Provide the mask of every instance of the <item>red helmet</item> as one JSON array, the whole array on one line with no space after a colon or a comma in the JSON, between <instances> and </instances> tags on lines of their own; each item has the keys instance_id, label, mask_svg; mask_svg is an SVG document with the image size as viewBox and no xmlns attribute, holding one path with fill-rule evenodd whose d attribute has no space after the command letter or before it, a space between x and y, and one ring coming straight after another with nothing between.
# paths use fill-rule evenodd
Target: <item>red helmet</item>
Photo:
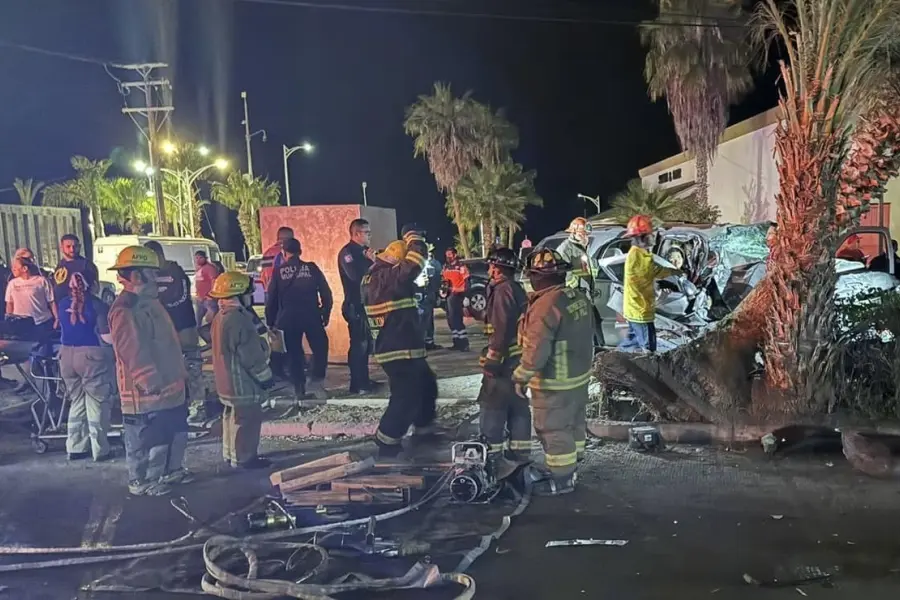
<instances>
[{"instance_id":1,"label":"red helmet","mask_svg":"<svg viewBox=\"0 0 900 600\"><path fill-rule=\"evenodd\" d=\"M635 215L628 221L626 229L626 236L633 237L651 234L653 231L652 219L646 215Z\"/></svg>"}]
</instances>

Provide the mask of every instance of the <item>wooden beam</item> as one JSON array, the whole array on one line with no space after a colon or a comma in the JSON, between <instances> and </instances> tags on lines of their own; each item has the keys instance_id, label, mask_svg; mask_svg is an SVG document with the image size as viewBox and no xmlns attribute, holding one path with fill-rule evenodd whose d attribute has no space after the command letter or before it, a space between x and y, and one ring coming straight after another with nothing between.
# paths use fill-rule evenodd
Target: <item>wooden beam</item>
<instances>
[{"instance_id":1,"label":"wooden beam","mask_svg":"<svg viewBox=\"0 0 900 600\"><path fill-rule=\"evenodd\" d=\"M424 477L420 476L402 475L388 475L377 475L349 478L333 481L331 485L332 490L386 489L408 488L417 489L422 489L424 486Z\"/></svg>"},{"instance_id":2,"label":"wooden beam","mask_svg":"<svg viewBox=\"0 0 900 600\"><path fill-rule=\"evenodd\" d=\"M272 485L276 486L280 485L284 482L319 471L330 468L348 464L353 462L349 452L344 452L331 455L286 469L272 473L270 479Z\"/></svg>"},{"instance_id":3,"label":"wooden beam","mask_svg":"<svg viewBox=\"0 0 900 600\"><path fill-rule=\"evenodd\" d=\"M372 495L361 492L357 490L327 490L325 491L303 491L290 493L284 495L284 499L289 503L296 506L342 505L354 502L365 503L371 503L372 499Z\"/></svg>"},{"instance_id":4,"label":"wooden beam","mask_svg":"<svg viewBox=\"0 0 900 600\"><path fill-rule=\"evenodd\" d=\"M370 457L365 460L335 467L293 479L280 484L280 489L283 494L296 490L312 487L346 477L361 474L371 469L374 464L374 459Z\"/></svg>"}]
</instances>

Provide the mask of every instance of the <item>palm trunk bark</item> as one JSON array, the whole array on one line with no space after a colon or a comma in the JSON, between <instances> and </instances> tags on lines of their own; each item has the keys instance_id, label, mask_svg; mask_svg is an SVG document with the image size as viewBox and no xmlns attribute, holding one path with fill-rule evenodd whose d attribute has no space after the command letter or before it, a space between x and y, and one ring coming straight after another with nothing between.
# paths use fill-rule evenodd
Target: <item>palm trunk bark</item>
<instances>
[{"instance_id":1,"label":"palm trunk bark","mask_svg":"<svg viewBox=\"0 0 900 600\"><path fill-rule=\"evenodd\" d=\"M707 157L701 153L696 156L696 197L700 204L707 207L709 202L708 193L708 183L709 163Z\"/></svg>"},{"instance_id":2,"label":"palm trunk bark","mask_svg":"<svg viewBox=\"0 0 900 600\"><path fill-rule=\"evenodd\" d=\"M460 206L458 200L454 199L451 192L451 206L454 216L454 223L458 230L462 253L465 258L470 258L470 250L468 242L468 236L466 228L462 223L461 212Z\"/></svg>"}]
</instances>

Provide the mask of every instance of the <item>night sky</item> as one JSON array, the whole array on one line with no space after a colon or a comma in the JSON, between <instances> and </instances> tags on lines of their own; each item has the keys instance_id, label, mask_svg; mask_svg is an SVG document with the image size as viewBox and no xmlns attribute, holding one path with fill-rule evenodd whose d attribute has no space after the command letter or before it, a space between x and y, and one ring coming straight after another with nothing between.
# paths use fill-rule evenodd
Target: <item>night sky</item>
<instances>
[{"instance_id":1,"label":"night sky","mask_svg":"<svg viewBox=\"0 0 900 600\"><path fill-rule=\"evenodd\" d=\"M530 213L524 230L535 240L561 228L585 210L576 193L612 197L642 167L680 151L665 103L650 103L642 75L644 55L635 26L588 23L531 22L313 9L238 0L4 0L0 9L0 40L115 62L160 60L173 66L166 75L174 85L174 128L183 139L210 144L246 169L240 91L249 93L252 129L267 129L269 141L253 140L254 173L282 182L281 145L310 140L318 147L313 157L296 154L290 159L293 204L361 203L360 183L367 180L369 204L396 208L399 223L416 219L446 243L453 233L425 160L412 158L412 141L401 129L405 108L438 81L450 82L457 93L472 90L476 99L507 110L508 117L520 128L521 145L513 158L538 174L536 184L546 208ZM122 97L101 66L0 46L0 137L3 141L0 188L7 188L15 177L52 181L70 177L69 157L75 154L101 158L133 156L145 147L131 121L121 113ZM592 0L335 0L334 4L632 21L654 17L650 1ZM776 97L770 72L741 106L732 108L732 122L773 106ZM238 251L240 240L235 220L222 208L211 213L220 246ZM2 191L0 201L12 202L15 192Z\"/></svg>"}]
</instances>

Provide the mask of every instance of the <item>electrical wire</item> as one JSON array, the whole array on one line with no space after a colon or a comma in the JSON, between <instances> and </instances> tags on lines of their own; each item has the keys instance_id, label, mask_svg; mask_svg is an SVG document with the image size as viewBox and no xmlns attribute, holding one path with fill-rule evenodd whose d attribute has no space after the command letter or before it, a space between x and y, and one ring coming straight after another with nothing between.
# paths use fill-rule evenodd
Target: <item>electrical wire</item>
<instances>
[{"instance_id":1,"label":"electrical wire","mask_svg":"<svg viewBox=\"0 0 900 600\"><path fill-rule=\"evenodd\" d=\"M418 9L414 8L365 6L356 4L332 3L326 4L301 0L233 0L236 2L272 5L311 9L419 16L448 17L544 23L625 26L639 26L650 23L649 21L584 17L560 17L518 14ZM745 28L747 25L743 23L709 23L659 19L651 22L658 26L689 27ZM709 19L709 17L690 15L691 18ZM676 16L676 13L666 13L667 16Z\"/></svg>"}]
</instances>

